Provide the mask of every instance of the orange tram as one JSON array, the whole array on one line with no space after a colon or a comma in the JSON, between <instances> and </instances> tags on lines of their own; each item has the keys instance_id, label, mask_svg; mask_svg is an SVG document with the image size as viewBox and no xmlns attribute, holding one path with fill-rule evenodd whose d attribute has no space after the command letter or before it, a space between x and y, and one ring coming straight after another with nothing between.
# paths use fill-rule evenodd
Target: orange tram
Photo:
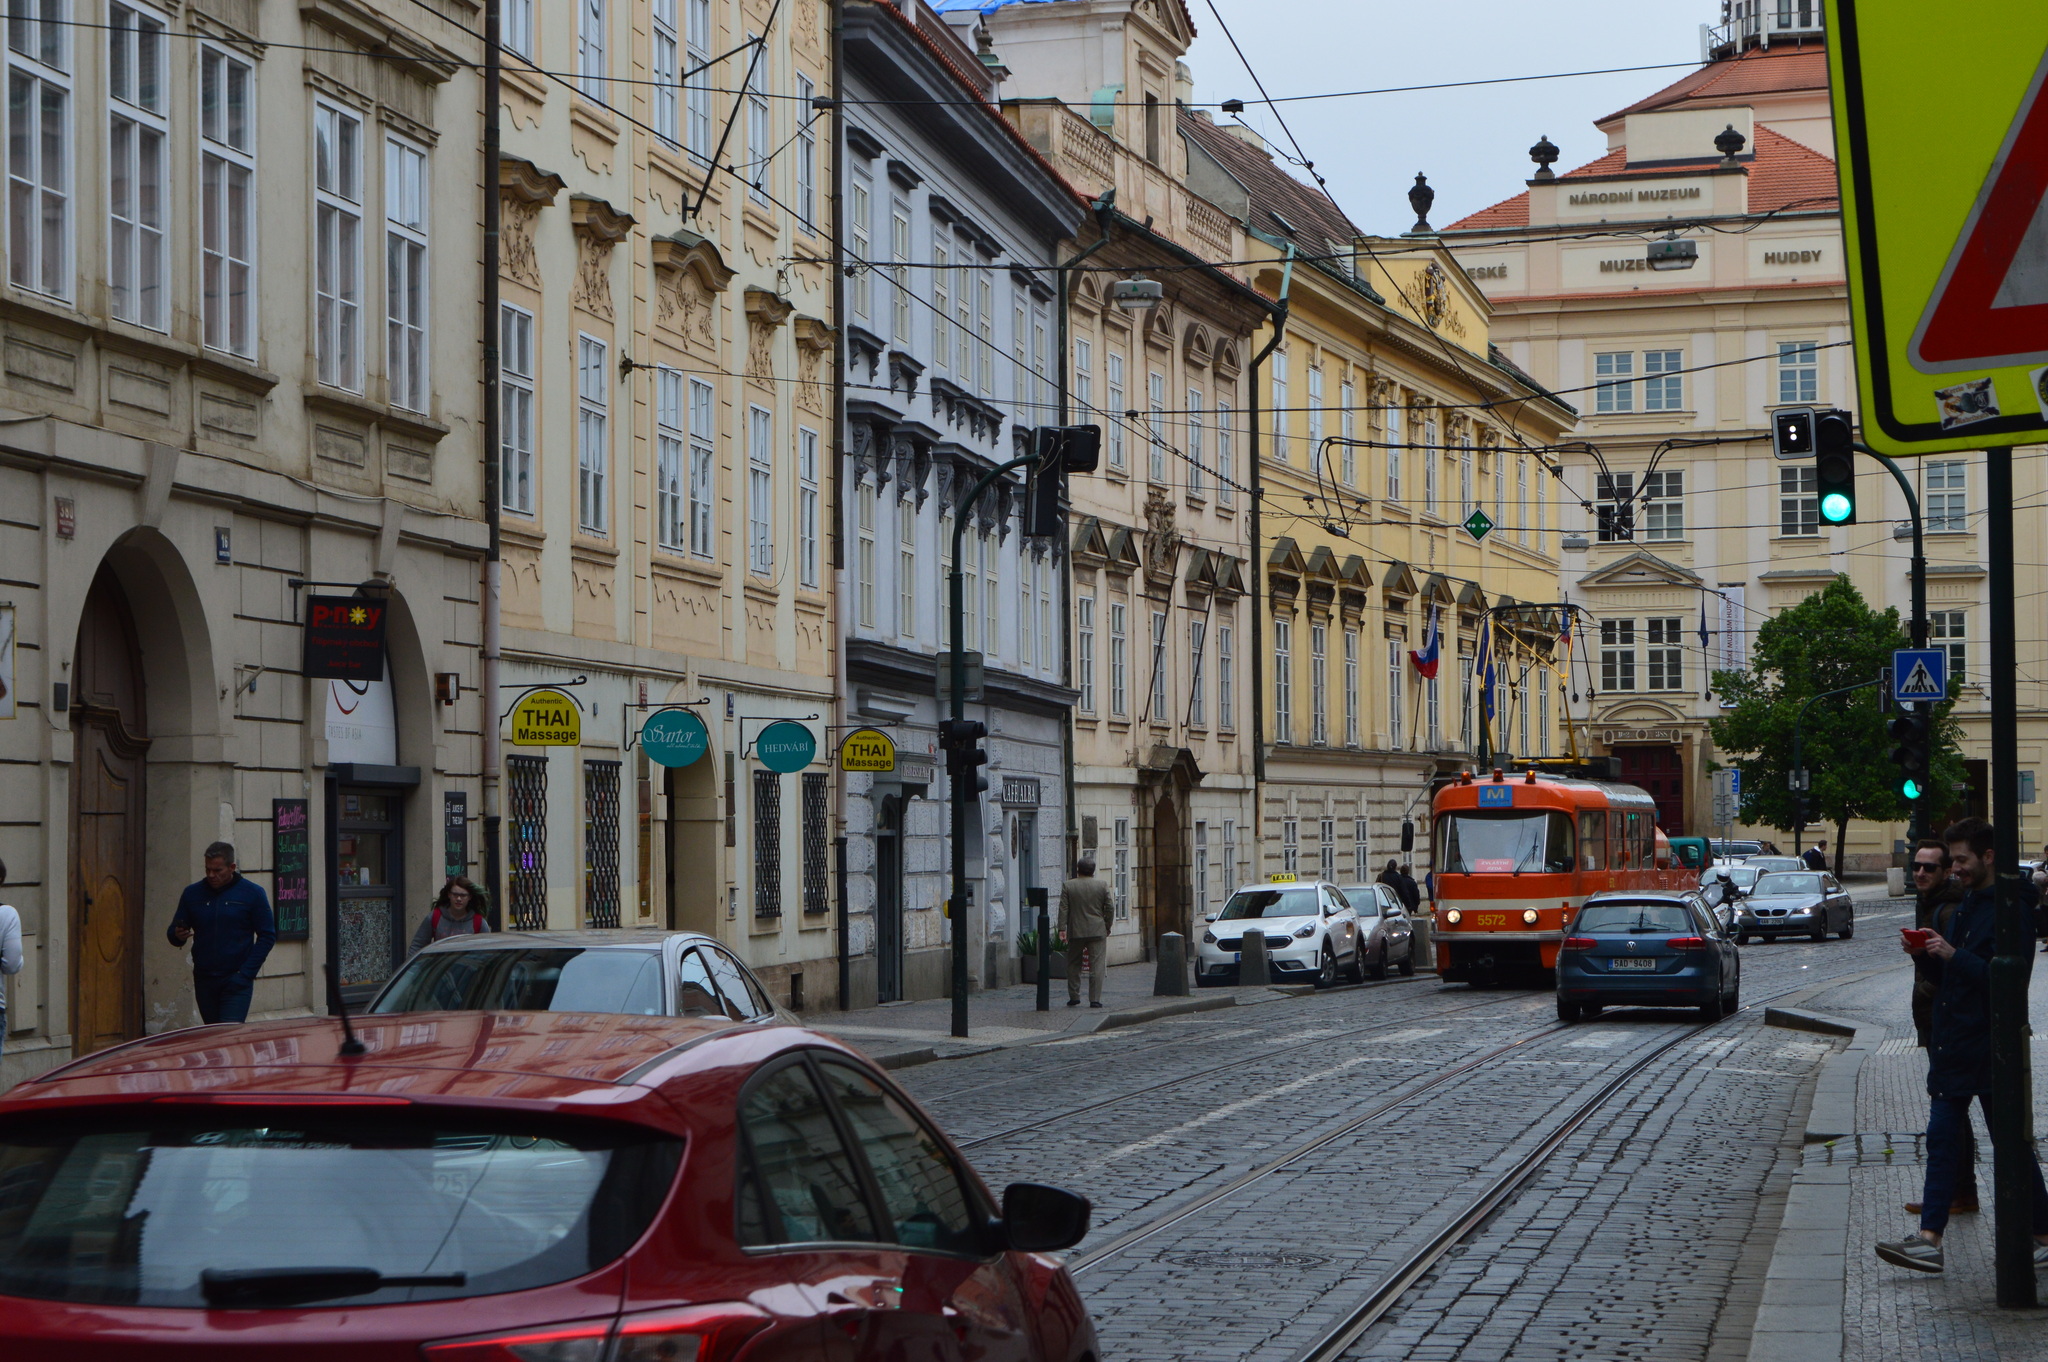
<instances>
[{"instance_id":1,"label":"orange tram","mask_svg":"<svg viewBox=\"0 0 2048 1362\"><path fill-rule=\"evenodd\" d=\"M1511 777L1496 769L1489 778L1468 773L1440 789L1433 799L1434 941L1439 977L1448 982L1551 984L1566 921L1589 894L1614 889L1678 889L1697 885L1697 872L1675 864L1651 795L1631 785L1529 772Z\"/></svg>"}]
</instances>

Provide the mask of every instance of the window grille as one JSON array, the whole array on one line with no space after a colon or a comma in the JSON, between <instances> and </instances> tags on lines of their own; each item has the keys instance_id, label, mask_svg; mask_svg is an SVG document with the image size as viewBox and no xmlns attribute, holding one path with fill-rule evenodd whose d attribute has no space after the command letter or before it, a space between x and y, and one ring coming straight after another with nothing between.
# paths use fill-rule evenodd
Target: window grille
<instances>
[{"instance_id":1,"label":"window grille","mask_svg":"<svg viewBox=\"0 0 2048 1362\"><path fill-rule=\"evenodd\" d=\"M827 798L829 778L825 772L807 772L803 774L802 793L803 881L803 904L805 914L822 914L828 910L828 873L827 869L828 817Z\"/></svg>"},{"instance_id":2,"label":"window grille","mask_svg":"<svg viewBox=\"0 0 2048 1362\"><path fill-rule=\"evenodd\" d=\"M509 925L516 929L538 930L546 927L547 845L547 761L546 757L507 756L508 854L510 900Z\"/></svg>"},{"instance_id":3,"label":"window grille","mask_svg":"<svg viewBox=\"0 0 2048 1362\"><path fill-rule=\"evenodd\" d=\"M585 845L585 924L593 928L620 927L620 762L611 760L587 760L584 766Z\"/></svg>"},{"instance_id":4,"label":"window grille","mask_svg":"<svg viewBox=\"0 0 2048 1362\"><path fill-rule=\"evenodd\" d=\"M780 881L781 847L780 779L777 772L757 769L753 774L754 899L756 917L779 917L782 912L782 897Z\"/></svg>"}]
</instances>

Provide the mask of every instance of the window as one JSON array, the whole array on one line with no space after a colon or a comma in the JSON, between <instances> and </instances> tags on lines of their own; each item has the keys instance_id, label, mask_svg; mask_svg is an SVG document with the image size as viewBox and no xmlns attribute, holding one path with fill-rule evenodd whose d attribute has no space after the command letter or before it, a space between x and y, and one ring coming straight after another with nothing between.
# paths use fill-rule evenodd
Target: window
<instances>
[{"instance_id":1,"label":"window","mask_svg":"<svg viewBox=\"0 0 2048 1362\"><path fill-rule=\"evenodd\" d=\"M584 830L585 926L593 928L620 927L620 761L591 759L584 762Z\"/></svg>"},{"instance_id":2,"label":"window","mask_svg":"<svg viewBox=\"0 0 2048 1362\"><path fill-rule=\"evenodd\" d=\"M1516 480L1518 513L1517 520L1517 541L1527 544L1531 541L1528 463L1527 457L1518 455L1516 459ZM1538 513L1540 518L1540 497Z\"/></svg>"},{"instance_id":3,"label":"window","mask_svg":"<svg viewBox=\"0 0 2048 1362\"><path fill-rule=\"evenodd\" d=\"M893 339L900 347L911 344L912 319L909 270L911 231L910 211L906 201L892 198L890 228Z\"/></svg>"},{"instance_id":4,"label":"window","mask_svg":"<svg viewBox=\"0 0 2048 1362\"><path fill-rule=\"evenodd\" d=\"M1390 406L1385 413L1386 477L1386 495L1389 500L1398 502L1401 498L1402 418L1400 408Z\"/></svg>"},{"instance_id":5,"label":"window","mask_svg":"<svg viewBox=\"0 0 2048 1362\"><path fill-rule=\"evenodd\" d=\"M800 227L807 232L816 232L817 212L816 176L817 148L816 126L819 115L811 104L815 91L815 82L800 73L796 79L797 90L796 111L801 120L795 140L794 186L795 208Z\"/></svg>"},{"instance_id":6,"label":"window","mask_svg":"<svg viewBox=\"0 0 2048 1362\"><path fill-rule=\"evenodd\" d=\"M1290 462L1287 439L1289 392L1288 353L1283 349L1274 352L1270 358L1271 371L1273 458L1282 462Z\"/></svg>"},{"instance_id":7,"label":"window","mask_svg":"<svg viewBox=\"0 0 2048 1362\"><path fill-rule=\"evenodd\" d=\"M202 336L207 347L247 357L254 355L253 243L254 224L253 66L220 48L202 47L200 56L201 156Z\"/></svg>"},{"instance_id":8,"label":"window","mask_svg":"<svg viewBox=\"0 0 2048 1362\"><path fill-rule=\"evenodd\" d=\"M530 61L535 56L534 35L534 6L537 0L506 0L501 15L501 40L506 49Z\"/></svg>"},{"instance_id":9,"label":"window","mask_svg":"<svg viewBox=\"0 0 2048 1362\"><path fill-rule=\"evenodd\" d=\"M1203 394L1200 388L1190 388L1187 392L1187 413L1185 418L1187 430L1186 450L1188 463L1187 490L1192 495L1201 495L1204 491L1204 477L1203 473L1204 441Z\"/></svg>"},{"instance_id":10,"label":"window","mask_svg":"<svg viewBox=\"0 0 2048 1362\"><path fill-rule=\"evenodd\" d=\"M1399 631L1390 633L1387 639L1388 737L1390 746L1396 750L1403 746L1403 696L1405 656L1405 639Z\"/></svg>"},{"instance_id":11,"label":"window","mask_svg":"<svg viewBox=\"0 0 2048 1362\"><path fill-rule=\"evenodd\" d=\"M874 628L876 618L876 565L875 510L878 498L862 488L855 490L856 510L856 541L854 570L857 622L861 627ZM970 620L975 618L974 612L969 611Z\"/></svg>"},{"instance_id":12,"label":"window","mask_svg":"<svg viewBox=\"0 0 2048 1362\"><path fill-rule=\"evenodd\" d=\"M983 531L977 536L977 549L983 580L983 622L982 633L986 652L992 656L999 652L999 599L1000 587L999 572L1001 545L990 533Z\"/></svg>"},{"instance_id":13,"label":"window","mask_svg":"<svg viewBox=\"0 0 2048 1362\"><path fill-rule=\"evenodd\" d=\"M1948 679L1952 685L1960 685L1968 682L1966 630L1967 611L1931 611L1929 615L1930 627L1929 636L1932 646L1944 649L1948 655Z\"/></svg>"},{"instance_id":14,"label":"window","mask_svg":"<svg viewBox=\"0 0 2048 1362\"><path fill-rule=\"evenodd\" d=\"M1431 750L1439 750L1442 745L1441 701L1439 677L1423 677L1427 740Z\"/></svg>"},{"instance_id":15,"label":"window","mask_svg":"<svg viewBox=\"0 0 2048 1362\"><path fill-rule=\"evenodd\" d=\"M1148 428L1150 441L1149 474L1151 482L1163 483L1167 482L1167 450L1164 421L1165 399L1165 375L1153 370L1148 375L1147 387L1148 403Z\"/></svg>"},{"instance_id":16,"label":"window","mask_svg":"<svg viewBox=\"0 0 2048 1362\"><path fill-rule=\"evenodd\" d=\"M1312 365L1308 370L1308 405L1307 420L1311 466L1320 467L1325 457L1323 443L1325 431L1324 408L1324 373L1321 367Z\"/></svg>"},{"instance_id":17,"label":"window","mask_svg":"<svg viewBox=\"0 0 2048 1362\"><path fill-rule=\"evenodd\" d=\"M1676 617L1653 618L1646 620L1647 644L1647 689L1651 691L1677 691L1684 688L1682 620Z\"/></svg>"},{"instance_id":18,"label":"window","mask_svg":"<svg viewBox=\"0 0 2048 1362\"><path fill-rule=\"evenodd\" d=\"M1634 411L1634 385L1630 380L1634 373L1634 352L1613 352L1595 354L1595 413L1628 413Z\"/></svg>"},{"instance_id":19,"label":"window","mask_svg":"<svg viewBox=\"0 0 2048 1362\"><path fill-rule=\"evenodd\" d=\"M686 490L687 470L684 403L685 379L680 372L663 368L656 374L656 523L658 547L677 554L684 550L687 527Z\"/></svg>"},{"instance_id":20,"label":"window","mask_svg":"<svg viewBox=\"0 0 2048 1362\"><path fill-rule=\"evenodd\" d=\"M1093 390L1093 343L1086 338L1076 338L1074 344L1072 387L1076 414L1083 421L1091 421L1094 415Z\"/></svg>"},{"instance_id":21,"label":"window","mask_svg":"<svg viewBox=\"0 0 2048 1362\"><path fill-rule=\"evenodd\" d=\"M963 579L963 646L970 650L981 650L982 600L980 562L985 553L978 534L970 530L962 539L959 553L960 567ZM951 544L950 532L942 535L942 543ZM945 518L949 523L953 517L949 511Z\"/></svg>"},{"instance_id":22,"label":"window","mask_svg":"<svg viewBox=\"0 0 2048 1362\"><path fill-rule=\"evenodd\" d=\"M1633 619L1601 621L1601 689L1606 692L1630 692L1636 689L1635 625Z\"/></svg>"},{"instance_id":23,"label":"window","mask_svg":"<svg viewBox=\"0 0 2048 1362\"><path fill-rule=\"evenodd\" d=\"M1458 453L1460 500L1456 509L1463 512L1478 508L1475 499L1475 480L1474 453L1471 441L1469 436L1461 438Z\"/></svg>"},{"instance_id":24,"label":"window","mask_svg":"<svg viewBox=\"0 0 2048 1362\"><path fill-rule=\"evenodd\" d=\"M1208 827L1207 821L1197 820L1194 824L1193 836L1194 856L1194 914L1205 918L1210 901L1209 886Z\"/></svg>"},{"instance_id":25,"label":"window","mask_svg":"<svg viewBox=\"0 0 2048 1362\"><path fill-rule=\"evenodd\" d=\"M425 336L428 310L425 153L412 145L395 138L386 139L385 205L387 228L386 255L387 331L386 377L392 406L424 412L429 406Z\"/></svg>"},{"instance_id":26,"label":"window","mask_svg":"<svg viewBox=\"0 0 2048 1362\"><path fill-rule=\"evenodd\" d=\"M1274 652L1273 690L1274 700L1274 728L1273 739L1276 743L1287 744L1293 741L1291 704L1292 698L1291 652L1292 648L1292 621L1276 618L1273 624Z\"/></svg>"},{"instance_id":27,"label":"window","mask_svg":"<svg viewBox=\"0 0 2048 1362\"><path fill-rule=\"evenodd\" d=\"M781 855L780 775L772 770L755 770L753 774L753 867L754 911L757 918L779 917L782 913L782 899L780 883Z\"/></svg>"},{"instance_id":28,"label":"window","mask_svg":"<svg viewBox=\"0 0 2048 1362\"><path fill-rule=\"evenodd\" d=\"M1352 825L1352 837L1354 846L1353 859L1353 874L1359 880L1363 881L1370 875L1369 820L1365 818L1355 818Z\"/></svg>"},{"instance_id":29,"label":"window","mask_svg":"<svg viewBox=\"0 0 2048 1362\"><path fill-rule=\"evenodd\" d=\"M1676 412L1684 409L1682 366L1682 352L1678 350L1653 350L1644 352L1644 410L1648 412Z\"/></svg>"},{"instance_id":30,"label":"window","mask_svg":"<svg viewBox=\"0 0 2048 1362\"><path fill-rule=\"evenodd\" d=\"M1423 422L1423 443L1421 451L1424 475L1424 510L1433 514L1438 511L1438 473L1439 455L1437 422L1432 418Z\"/></svg>"},{"instance_id":31,"label":"window","mask_svg":"<svg viewBox=\"0 0 2048 1362\"><path fill-rule=\"evenodd\" d=\"M1235 491L1235 468L1233 412L1230 403L1218 402L1215 411L1218 486L1217 500L1221 507L1234 507Z\"/></svg>"},{"instance_id":32,"label":"window","mask_svg":"<svg viewBox=\"0 0 2048 1362\"><path fill-rule=\"evenodd\" d=\"M1472 653L1461 651L1459 655L1459 687L1457 698L1460 711L1460 741L1462 749L1467 752L1475 751L1474 732L1475 699L1473 681L1475 669L1475 660Z\"/></svg>"},{"instance_id":33,"label":"window","mask_svg":"<svg viewBox=\"0 0 2048 1362\"><path fill-rule=\"evenodd\" d=\"M896 506L899 553L897 569L898 614L897 619L898 634L912 638L916 632L918 601L916 555L916 521L914 501L900 500Z\"/></svg>"},{"instance_id":34,"label":"window","mask_svg":"<svg viewBox=\"0 0 2048 1362\"><path fill-rule=\"evenodd\" d=\"M773 414L768 409L750 405L748 439L748 568L755 574L768 575L774 571L772 462L773 456Z\"/></svg>"},{"instance_id":35,"label":"window","mask_svg":"<svg viewBox=\"0 0 2048 1362\"><path fill-rule=\"evenodd\" d=\"M980 342L976 350L978 378L977 390L981 396L990 398L994 395L997 349L995 331L994 277L991 271L983 268L976 281L978 303L977 320Z\"/></svg>"},{"instance_id":36,"label":"window","mask_svg":"<svg viewBox=\"0 0 2048 1362\"><path fill-rule=\"evenodd\" d=\"M1343 484L1348 487L1357 487L1357 450L1355 446L1355 387L1349 380L1340 384L1339 398L1340 406L1340 437L1344 442L1340 450L1339 475Z\"/></svg>"},{"instance_id":37,"label":"window","mask_svg":"<svg viewBox=\"0 0 2048 1362\"><path fill-rule=\"evenodd\" d=\"M1144 95L1143 106L1144 120L1145 158L1155 165L1162 163L1162 113L1160 101L1156 95L1148 91Z\"/></svg>"},{"instance_id":38,"label":"window","mask_svg":"<svg viewBox=\"0 0 2048 1362\"><path fill-rule=\"evenodd\" d=\"M361 258L361 120L356 114L323 102L315 106L316 178L315 205L316 249L315 281L316 291L315 342L319 382L356 392L362 385L360 352Z\"/></svg>"},{"instance_id":39,"label":"window","mask_svg":"<svg viewBox=\"0 0 2048 1362\"><path fill-rule=\"evenodd\" d=\"M889 1224L883 1238L908 1248L972 1255L978 1253L982 1222L977 1204L964 1189L954 1165L941 1144L908 1111L869 1078L844 1064L824 1059L818 1070L864 1153Z\"/></svg>"},{"instance_id":40,"label":"window","mask_svg":"<svg viewBox=\"0 0 2048 1362\"><path fill-rule=\"evenodd\" d=\"M1169 664L1167 646L1168 617L1166 612L1156 611L1151 614L1152 668L1152 683L1149 719L1157 725L1170 722L1169 701Z\"/></svg>"},{"instance_id":41,"label":"window","mask_svg":"<svg viewBox=\"0 0 2048 1362\"><path fill-rule=\"evenodd\" d=\"M852 261L863 267L871 258L872 179L866 170L857 168L852 174L847 211L847 227ZM848 271L847 283L852 311L856 317L865 320L872 316L872 269L855 268ZM896 275L897 286L901 288L901 275Z\"/></svg>"},{"instance_id":42,"label":"window","mask_svg":"<svg viewBox=\"0 0 2048 1362\"><path fill-rule=\"evenodd\" d=\"M690 449L689 490L689 548L694 555L708 559L714 556L715 412L715 393L711 384L692 378L689 387L690 401L689 424Z\"/></svg>"},{"instance_id":43,"label":"window","mask_svg":"<svg viewBox=\"0 0 2048 1362\"><path fill-rule=\"evenodd\" d=\"M1206 647L1206 621L1196 617L1189 622L1189 674L1188 723L1193 726L1207 726L1204 668Z\"/></svg>"},{"instance_id":44,"label":"window","mask_svg":"<svg viewBox=\"0 0 2048 1362\"><path fill-rule=\"evenodd\" d=\"M546 927L547 895L547 790L548 758L510 755L506 759L506 801L509 926L516 930L540 929Z\"/></svg>"},{"instance_id":45,"label":"window","mask_svg":"<svg viewBox=\"0 0 2048 1362\"><path fill-rule=\"evenodd\" d=\"M500 358L501 362L501 472L500 503L505 511L527 516L533 515L534 399L533 315L510 304L501 306Z\"/></svg>"},{"instance_id":46,"label":"window","mask_svg":"<svg viewBox=\"0 0 2048 1362\"><path fill-rule=\"evenodd\" d=\"M69 6L66 0L44 0L32 8L28 0L13 0L8 25L9 276L15 285L58 298L71 296L72 172Z\"/></svg>"},{"instance_id":47,"label":"window","mask_svg":"<svg viewBox=\"0 0 2048 1362\"><path fill-rule=\"evenodd\" d=\"M950 356L950 325L952 280L949 249L942 226L933 224L931 253L933 266L931 270L932 350L931 361L935 370L944 371Z\"/></svg>"},{"instance_id":48,"label":"window","mask_svg":"<svg viewBox=\"0 0 2048 1362\"><path fill-rule=\"evenodd\" d=\"M1093 714L1096 708L1095 689L1095 616L1096 598L1091 594L1077 596L1075 603L1076 619L1076 685L1079 693L1078 708L1083 714Z\"/></svg>"},{"instance_id":49,"label":"window","mask_svg":"<svg viewBox=\"0 0 2048 1362\"><path fill-rule=\"evenodd\" d=\"M1538 694L1537 755L1547 756L1551 754L1552 731L1550 721L1550 687L1552 675L1548 669L1541 668L1537 669Z\"/></svg>"},{"instance_id":50,"label":"window","mask_svg":"<svg viewBox=\"0 0 2048 1362\"><path fill-rule=\"evenodd\" d=\"M1818 536L1819 524L1816 470L1812 463L1780 468L1780 536Z\"/></svg>"},{"instance_id":51,"label":"window","mask_svg":"<svg viewBox=\"0 0 2048 1362\"><path fill-rule=\"evenodd\" d=\"M764 44L756 47L753 59L749 63L745 86L748 146L751 165L749 199L766 207L770 199L764 187L770 172L774 152L770 105L765 88L768 47ZM748 34L749 41L759 43L759 35Z\"/></svg>"},{"instance_id":52,"label":"window","mask_svg":"<svg viewBox=\"0 0 2048 1362\"><path fill-rule=\"evenodd\" d=\"M828 802L831 777L824 771L805 771L802 776L801 796L802 874L803 911L811 916L829 911L827 859L829 838L829 821Z\"/></svg>"},{"instance_id":53,"label":"window","mask_svg":"<svg viewBox=\"0 0 2048 1362\"><path fill-rule=\"evenodd\" d=\"M712 36L711 0L683 0L687 23L685 61L691 74L686 81L686 133L688 150L696 157L707 162L713 150L712 109L713 76L710 67ZM514 0L529 4L531 0Z\"/></svg>"},{"instance_id":54,"label":"window","mask_svg":"<svg viewBox=\"0 0 2048 1362\"><path fill-rule=\"evenodd\" d=\"M1109 607L1110 641L1110 708L1112 715L1122 717L1128 713L1127 677L1127 653L1126 604L1113 601Z\"/></svg>"},{"instance_id":55,"label":"window","mask_svg":"<svg viewBox=\"0 0 2048 1362\"><path fill-rule=\"evenodd\" d=\"M159 16L113 2L108 7L109 181L109 283L111 312L115 317L159 331L166 329L164 206L166 197L165 24Z\"/></svg>"},{"instance_id":56,"label":"window","mask_svg":"<svg viewBox=\"0 0 2048 1362\"><path fill-rule=\"evenodd\" d=\"M1781 342L1778 347L1778 404L1809 404L1818 401L1818 375L1817 342Z\"/></svg>"},{"instance_id":57,"label":"window","mask_svg":"<svg viewBox=\"0 0 2048 1362\"><path fill-rule=\"evenodd\" d=\"M1324 747L1328 742L1327 703L1327 624L1315 621L1310 627L1310 662L1311 744Z\"/></svg>"},{"instance_id":58,"label":"window","mask_svg":"<svg viewBox=\"0 0 2048 1362\"><path fill-rule=\"evenodd\" d=\"M677 94L679 41L676 26L676 0L652 0L652 73L651 95L653 131L673 145L681 143Z\"/></svg>"},{"instance_id":59,"label":"window","mask_svg":"<svg viewBox=\"0 0 2048 1362\"><path fill-rule=\"evenodd\" d=\"M606 0L576 0L578 18L577 47L578 89L587 97L602 103L607 102L605 40Z\"/></svg>"},{"instance_id":60,"label":"window","mask_svg":"<svg viewBox=\"0 0 2048 1362\"><path fill-rule=\"evenodd\" d=\"M586 335L578 335L578 525L586 534L604 535L608 528L607 346L602 340Z\"/></svg>"},{"instance_id":61,"label":"window","mask_svg":"<svg viewBox=\"0 0 2048 1362\"><path fill-rule=\"evenodd\" d=\"M775 1070L745 1093L739 1110L751 1156L745 1162L739 1199L739 1240L750 1245L881 1240L859 1175L828 1108L804 1064L793 1063Z\"/></svg>"},{"instance_id":62,"label":"window","mask_svg":"<svg viewBox=\"0 0 2048 1362\"><path fill-rule=\"evenodd\" d=\"M1507 522L1507 482L1508 456L1505 450L1495 447L1489 451L1493 474L1494 508L1493 520L1504 535ZM1522 514L1516 527L1518 531L1524 530L1526 525L1526 503L1521 508ZM1526 533L1522 535L1526 543Z\"/></svg>"},{"instance_id":63,"label":"window","mask_svg":"<svg viewBox=\"0 0 2048 1362\"><path fill-rule=\"evenodd\" d=\"M1642 500L1646 527L1645 538L1650 541L1676 541L1685 539L1684 510L1684 475L1682 470L1661 470L1644 474Z\"/></svg>"},{"instance_id":64,"label":"window","mask_svg":"<svg viewBox=\"0 0 2048 1362\"><path fill-rule=\"evenodd\" d=\"M1018 562L1018 607L1015 622L1017 650L1017 661L1021 667L1030 665L1032 658L1032 621L1033 599L1031 578L1032 565L1020 550Z\"/></svg>"},{"instance_id":65,"label":"window","mask_svg":"<svg viewBox=\"0 0 2048 1362\"><path fill-rule=\"evenodd\" d=\"M1233 626L1224 623L1217 628L1217 659L1216 678L1218 725L1227 730L1234 728Z\"/></svg>"},{"instance_id":66,"label":"window","mask_svg":"<svg viewBox=\"0 0 2048 1362\"><path fill-rule=\"evenodd\" d=\"M1120 921L1129 917L1130 866L1130 827L1128 818L1113 819L1113 888L1115 899L1115 915Z\"/></svg>"},{"instance_id":67,"label":"window","mask_svg":"<svg viewBox=\"0 0 2048 1362\"><path fill-rule=\"evenodd\" d=\"M1360 636L1356 629L1346 629L1344 633L1344 742L1347 747L1358 747L1360 743L1359 687L1360 677Z\"/></svg>"},{"instance_id":68,"label":"window","mask_svg":"<svg viewBox=\"0 0 2048 1362\"><path fill-rule=\"evenodd\" d=\"M1633 473L1613 474L1595 474L1595 493L1598 542L1619 542L1633 540L1635 519L1635 486Z\"/></svg>"},{"instance_id":69,"label":"window","mask_svg":"<svg viewBox=\"0 0 2048 1362\"><path fill-rule=\"evenodd\" d=\"M1297 873L1299 865L1299 823L1297 819L1288 818L1282 821L1282 872L1290 874Z\"/></svg>"},{"instance_id":70,"label":"window","mask_svg":"<svg viewBox=\"0 0 2048 1362\"><path fill-rule=\"evenodd\" d=\"M806 428L799 428L799 467L798 518L799 586L815 589L820 585L820 505L819 432Z\"/></svg>"},{"instance_id":71,"label":"window","mask_svg":"<svg viewBox=\"0 0 2048 1362\"><path fill-rule=\"evenodd\" d=\"M1222 822L1222 839L1221 858L1224 877L1227 884L1235 883L1237 879L1238 854L1236 824L1235 820L1227 819Z\"/></svg>"},{"instance_id":72,"label":"window","mask_svg":"<svg viewBox=\"0 0 2048 1362\"><path fill-rule=\"evenodd\" d=\"M1107 399L1107 406L1104 413L1108 427L1109 465L1112 470L1123 471L1126 467L1124 413L1125 405L1124 357L1107 349L1104 356Z\"/></svg>"},{"instance_id":73,"label":"window","mask_svg":"<svg viewBox=\"0 0 2048 1362\"><path fill-rule=\"evenodd\" d=\"M1966 482L1966 462L1958 461L1932 461L1925 464L1926 507L1925 528L1928 533L1963 533L1967 527Z\"/></svg>"},{"instance_id":74,"label":"window","mask_svg":"<svg viewBox=\"0 0 2048 1362\"><path fill-rule=\"evenodd\" d=\"M1334 880L1336 876L1336 823L1334 818L1325 817L1319 820L1319 874L1325 880Z\"/></svg>"}]
</instances>

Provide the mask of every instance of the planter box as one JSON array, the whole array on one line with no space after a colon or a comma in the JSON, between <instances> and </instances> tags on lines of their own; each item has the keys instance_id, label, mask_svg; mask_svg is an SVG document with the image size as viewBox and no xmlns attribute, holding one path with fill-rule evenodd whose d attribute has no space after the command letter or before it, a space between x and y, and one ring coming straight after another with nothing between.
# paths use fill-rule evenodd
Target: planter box
<instances>
[{"instance_id":1,"label":"planter box","mask_svg":"<svg viewBox=\"0 0 2048 1362\"><path fill-rule=\"evenodd\" d=\"M1021 954L1018 958L1021 982L1027 984L1036 984L1038 977L1038 957L1035 953ZM1049 955L1048 959L1049 971L1047 976L1051 979L1063 979L1067 977L1065 953L1056 952Z\"/></svg>"}]
</instances>

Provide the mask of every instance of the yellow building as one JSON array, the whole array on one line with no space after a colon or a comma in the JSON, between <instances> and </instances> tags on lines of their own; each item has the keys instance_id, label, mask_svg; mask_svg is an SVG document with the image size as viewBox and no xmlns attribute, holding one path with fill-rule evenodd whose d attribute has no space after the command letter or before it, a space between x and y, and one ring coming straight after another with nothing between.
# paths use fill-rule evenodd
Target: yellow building
<instances>
[{"instance_id":1,"label":"yellow building","mask_svg":"<svg viewBox=\"0 0 2048 1362\"><path fill-rule=\"evenodd\" d=\"M1535 608L1557 601L1556 528L1546 511L1547 447L1573 426L1576 414L1506 362L1489 342L1490 304L1429 235L1394 240L1363 237L1329 199L1283 172L1248 129L1219 127L1197 114L1184 118L1194 186L1244 224L1254 288L1286 305L1283 339L1266 359L1261 382L1258 549L1264 586L1258 627L1261 823L1253 879L1278 872L1363 881L1388 857L1427 867L1427 845L1401 856L1401 823L1425 824L1431 778L1469 764L1482 743L1476 674L1484 628L1491 622L1497 682L1492 754L1553 755L1566 701L1546 661L1559 631L1554 613ZM1435 678L1426 678L1411 655L1426 648L1433 618L1441 638ZM1256 354L1273 338L1270 324L1254 343Z\"/></svg>"}]
</instances>

